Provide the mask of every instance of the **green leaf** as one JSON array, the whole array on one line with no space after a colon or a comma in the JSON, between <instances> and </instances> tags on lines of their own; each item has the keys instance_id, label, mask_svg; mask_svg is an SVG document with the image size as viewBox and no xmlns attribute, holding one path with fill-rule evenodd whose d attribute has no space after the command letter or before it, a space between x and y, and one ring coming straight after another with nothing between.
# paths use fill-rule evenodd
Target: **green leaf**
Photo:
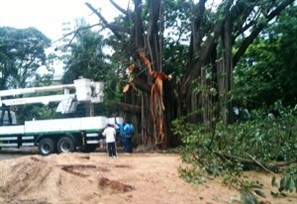
<instances>
[{"instance_id":1,"label":"green leaf","mask_svg":"<svg viewBox=\"0 0 297 204\"><path fill-rule=\"evenodd\" d=\"M242 192L241 193L241 200L243 203L244 204L259 204L259 202L255 196L248 191L244 191Z\"/></svg>"},{"instance_id":2,"label":"green leaf","mask_svg":"<svg viewBox=\"0 0 297 204\"><path fill-rule=\"evenodd\" d=\"M276 181L276 177L274 175L271 182L271 184L272 186L277 187L278 185Z\"/></svg>"},{"instance_id":3,"label":"green leaf","mask_svg":"<svg viewBox=\"0 0 297 204\"><path fill-rule=\"evenodd\" d=\"M280 182L279 192L283 192L281 191L286 190L287 177L286 179L286 177L282 177L280 181Z\"/></svg>"},{"instance_id":4,"label":"green leaf","mask_svg":"<svg viewBox=\"0 0 297 204\"><path fill-rule=\"evenodd\" d=\"M293 192L294 188L296 188L296 185L294 179L291 177L290 177L287 182L287 189L291 192Z\"/></svg>"},{"instance_id":5,"label":"green leaf","mask_svg":"<svg viewBox=\"0 0 297 204\"><path fill-rule=\"evenodd\" d=\"M266 198L266 197L263 191L257 190L253 191L258 195L262 197Z\"/></svg>"}]
</instances>

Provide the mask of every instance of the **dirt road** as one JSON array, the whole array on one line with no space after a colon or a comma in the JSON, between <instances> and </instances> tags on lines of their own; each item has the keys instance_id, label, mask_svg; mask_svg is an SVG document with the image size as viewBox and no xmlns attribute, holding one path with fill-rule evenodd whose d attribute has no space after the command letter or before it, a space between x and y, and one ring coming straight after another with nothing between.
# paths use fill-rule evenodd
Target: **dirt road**
<instances>
[{"instance_id":1,"label":"dirt road","mask_svg":"<svg viewBox=\"0 0 297 204\"><path fill-rule=\"evenodd\" d=\"M104 152L96 152L94 153L73 153L56 155L56 154L45 157L37 155L30 155L12 159L7 159L0 161L0 203L70 203L161 203L188 203L206 203L210 204L223 203L240 203L240 197L237 191L222 185L218 180L211 181L205 184L197 186L184 182L179 176L178 171L181 161L178 155L174 154L144 153L138 153L130 155L120 154L117 159L108 158ZM288 197L276 203L295 203L297 197ZM266 198L267 203L275 203Z\"/></svg>"},{"instance_id":2,"label":"dirt road","mask_svg":"<svg viewBox=\"0 0 297 204\"><path fill-rule=\"evenodd\" d=\"M37 148L24 148L20 149L14 148L5 149L5 148L0 150L0 161L8 159L13 159L21 157L30 155L34 155L38 154Z\"/></svg>"}]
</instances>

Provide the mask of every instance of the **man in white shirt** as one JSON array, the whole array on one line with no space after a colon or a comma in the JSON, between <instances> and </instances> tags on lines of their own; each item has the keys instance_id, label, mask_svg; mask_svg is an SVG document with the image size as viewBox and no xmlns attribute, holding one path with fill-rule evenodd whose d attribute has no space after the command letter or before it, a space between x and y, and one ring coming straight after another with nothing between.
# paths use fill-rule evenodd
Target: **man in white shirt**
<instances>
[{"instance_id":1,"label":"man in white shirt","mask_svg":"<svg viewBox=\"0 0 297 204\"><path fill-rule=\"evenodd\" d=\"M115 157L117 156L116 151L115 140L116 142L116 131L113 125L112 124L108 124L108 125L107 129L106 127L102 134L105 138L106 136L106 141L108 149L109 156L111 157Z\"/></svg>"}]
</instances>

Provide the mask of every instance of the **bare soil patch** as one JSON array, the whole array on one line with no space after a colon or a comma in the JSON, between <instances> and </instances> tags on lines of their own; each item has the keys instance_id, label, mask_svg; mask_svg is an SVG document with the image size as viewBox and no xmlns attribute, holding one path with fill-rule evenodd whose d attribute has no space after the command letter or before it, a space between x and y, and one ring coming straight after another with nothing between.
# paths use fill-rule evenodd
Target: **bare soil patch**
<instances>
[{"instance_id":1,"label":"bare soil patch","mask_svg":"<svg viewBox=\"0 0 297 204\"><path fill-rule=\"evenodd\" d=\"M96 153L73 153L56 155L56 154L45 157L37 155L32 155L0 161L0 203L42 203L46 204L65 203L158 203L191 203L213 204L224 203L240 203L240 196L238 191L222 184L219 179L212 180L204 184L198 185L189 184L179 177L178 168L183 164L177 154L145 153L138 153L130 155L120 154L118 158L114 159L107 157L106 153L94 152ZM249 171L246 175L249 179L258 181L264 185L266 197L259 199L264 203L276 203L280 204L289 203L297 203L297 198L296 193L284 198L274 199L270 196L271 187L270 182L271 175Z\"/></svg>"},{"instance_id":2,"label":"bare soil patch","mask_svg":"<svg viewBox=\"0 0 297 204\"><path fill-rule=\"evenodd\" d=\"M99 182L99 186L102 188L108 188L112 190L114 192L128 192L136 189L133 186L124 184L118 181L113 181L107 178L103 178L105 177L101 178L100 178Z\"/></svg>"}]
</instances>

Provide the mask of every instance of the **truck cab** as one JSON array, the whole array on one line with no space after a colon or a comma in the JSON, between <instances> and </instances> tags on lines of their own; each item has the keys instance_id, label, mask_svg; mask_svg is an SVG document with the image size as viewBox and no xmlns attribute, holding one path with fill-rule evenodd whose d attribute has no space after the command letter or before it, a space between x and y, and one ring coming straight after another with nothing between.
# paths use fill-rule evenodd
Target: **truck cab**
<instances>
[{"instance_id":1,"label":"truck cab","mask_svg":"<svg viewBox=\"0 0 297 204\"><path fill-rule=\"evenodd\" d=\"M17 125L17 121L15 112L13 111L7 111L3 110L5 111L0 110L0 126L6 126L13 125Z\"/></svg>"}]
</instances>

